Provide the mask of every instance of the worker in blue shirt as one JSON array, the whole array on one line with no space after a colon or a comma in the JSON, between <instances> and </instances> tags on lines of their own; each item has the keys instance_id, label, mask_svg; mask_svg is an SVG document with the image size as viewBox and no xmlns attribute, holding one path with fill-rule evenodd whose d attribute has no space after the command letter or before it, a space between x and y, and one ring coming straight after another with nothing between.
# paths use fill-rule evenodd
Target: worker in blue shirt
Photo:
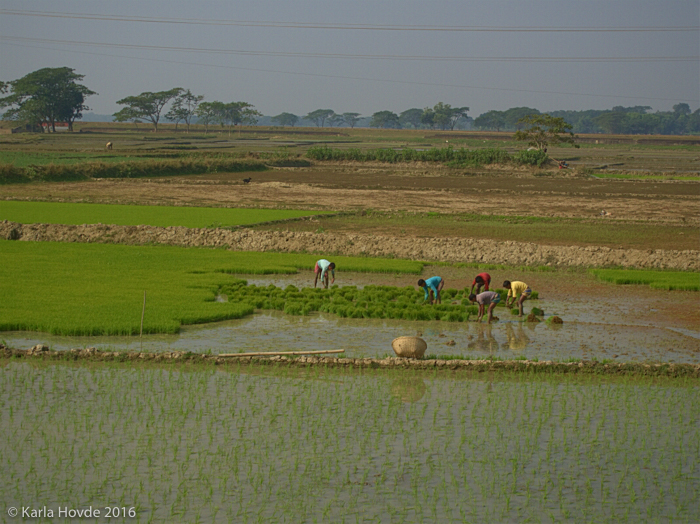
<instances>
[{"instance_id":1,"label":"worker in blue shirt","mask_svg":"<svg viewBox=\"0 0 700 524\"><path fill-rule=\"evenodd\" d=\"M436 304L441 304L441 299L440 292L444 286L445 282L440 276L435 276L425 280L421 279L417 282L419 287L423 288L425 295L425 299L423 300L428 300L431 305L433 302L433 296Z\"/></svg>"}]
</instances>

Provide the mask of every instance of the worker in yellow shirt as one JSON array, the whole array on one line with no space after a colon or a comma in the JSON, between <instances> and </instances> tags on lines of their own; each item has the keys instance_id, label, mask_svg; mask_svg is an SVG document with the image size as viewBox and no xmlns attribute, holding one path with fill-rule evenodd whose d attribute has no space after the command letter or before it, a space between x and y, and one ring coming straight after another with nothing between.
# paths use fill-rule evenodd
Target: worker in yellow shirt
<instances>
[{"instance_id":1,"label":"worker in yellow shirt","mask_svg":"<svg viewBox=\"0 0 700 524\"><path fill-rule=\"evenodd\" d=\"M511 304L511 298L513 306L517 300L519 311L519 316L523 317L523 302L530 297L532 290L526 283L519 281L514 281L512 282L507 280L503 282L504 289L508 289L508 293L505 306L509 308Z\"/></svg>"}]
</instances>

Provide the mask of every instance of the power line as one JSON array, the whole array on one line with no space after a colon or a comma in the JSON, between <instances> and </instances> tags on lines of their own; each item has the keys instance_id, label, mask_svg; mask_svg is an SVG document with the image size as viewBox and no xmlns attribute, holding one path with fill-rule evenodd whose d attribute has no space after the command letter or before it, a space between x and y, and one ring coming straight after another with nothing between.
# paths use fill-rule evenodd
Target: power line
<instances>
[{"instance_id":1,"label":"power line","mask_svg":"<svg viewBox=\"0 0 700 524\"><path fill-rule=\"evenodd\" d=\"M383 79L363 77L355 77L317 73L306 73L295 71L284 71L203 63L128 56L73 50L61 51L98 56L165 63L181 65L210 67L214 68L290 75L370 82L389 83L408 85L417 85L435 87L443 87L495 91L518 92L537 94L544 94L586 97L630 99L635 100L649 100L672 101L676 102L688 97L678 97L672 98L601 94L581 93L535 90L512 88L478 86L455 84L447 84L390 79ZM19 47L58 51L55 47L46 47L9 43L8 45Z\"/></svg>"},{"instance_id":2,"label":"power line","mask_svg":"<svg viewBox=\"0 0 700 524\"><path fill-rule=\"evenodd\" d=\"M619 27L538 27L516 26L448 26L369 24L361 24L255 21L238 20L190 19L166 17L162 18L138 16L51 12L10 9L0 9L0 14L6 15L83 20L168 24L224 26L305 29L382 31L406 31L445 32L536 32L543 33L552 32L556 33L563 32L681 32L696 31L700 30L700 26L641 26Z\"/></svg>"},{"instance_id":3,"label":"power line","mask_svg":"<svg viewBox=\"0 0 700 524\"><path fill-rule=\"evenodd\" d=\"M385 54L381 55L355 54L321 53L239 50L225 49L217 49L171 46L161 46L64 40L23 37L0 36L0 40L51 44L143 50L189 52L194 53L251 56L263 56L293 58L359 59L366 60L423 61L488 62L651 62L656 61L671 62L696 62L700 60L700 55L691 56L623 57L607 57L603 56L593 57L502 57L427 56L418 56Z\"/></svg>"}]
</instances>

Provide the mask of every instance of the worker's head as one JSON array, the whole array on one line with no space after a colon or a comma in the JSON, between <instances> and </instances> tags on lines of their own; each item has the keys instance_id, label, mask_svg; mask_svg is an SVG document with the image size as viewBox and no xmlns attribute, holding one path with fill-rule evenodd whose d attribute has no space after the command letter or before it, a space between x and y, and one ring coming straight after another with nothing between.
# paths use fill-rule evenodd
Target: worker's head
<instances>
[{"instance_id":1,"label":"worker's head","mask_svg":"<svg viewBox=\"0 0 700 524\"><path fill-rule=\"evenodd\" d=\"M329 268L333 270L334 268L335 270L336 265L335 267L335 263L331 262L329 265Z\"/></svg>"},{"instance_id":2,"label":"worker's head","mask_svg":"<svg viewBox=\"0 0 700 524\"><path fill-rule=\"evenodd\" d=\"M469 301L474 302L476 301L476 294L473 294L473 293L469 295Z\"/></svg>"},{"instance_id":3,"label":"worker's head","mask_svg":"<svg viewBox=\"0 0 700 524\"><path fill-rule=\"evenodd\" d=\"M484 280L483 277L479 276L476 276L475 278L475 282L478 284L484 284Z\"/></svg>"},{"instance_id":4,"label":"worker's head","mask_svg":"<svg viewBox=\"0 0 700 524\"><path fill-rule=\"evenodd\" d=\"M511 282L507 280L503 282L503 287L507 289L511 289Z\"/></svg>"},{"instance_id":5,"label":"worker's head","mask_svg":"<svg viewBox=\"0 0 700 524\"><path fill-rule=\"evenodd\" d=\"M417 285L420 287L426 287L426 283L425 280L421 279L419 279Z\"/></svg>"}]
</instances>

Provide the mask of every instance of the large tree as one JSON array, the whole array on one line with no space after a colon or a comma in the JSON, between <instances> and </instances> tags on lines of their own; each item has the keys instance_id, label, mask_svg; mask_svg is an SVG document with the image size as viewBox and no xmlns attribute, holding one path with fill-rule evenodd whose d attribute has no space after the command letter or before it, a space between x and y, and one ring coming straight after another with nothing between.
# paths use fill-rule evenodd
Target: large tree
<instances>
[{"instance_id":1,"label":"large tree","mask_svg":"<svg viewBox=\"0 0 700 524\"><path fill-rule=\"evenodd\" d=\"M192 119L197 113L198 106L204 97L203 95L195 96L189 89L185 91L182 91L175 97L170 110L165 116L165 118L176 123L176 130L178 121L185 121L187 133L189 133L190 125Z\"/></svg>"},{"instance_id":2,"label":"large tree","mask_svg":"<svg viewBox=\"0 0 700 524\"><path fill-rule=\"evenodd\" d=\"M293 127L298 122L299 118L298 116L288 112L284 112L280 114L272 117L271 116L271 121L279 124L282 126L288 126Z\"/></svg>"},{"instance_id":3,"label":"large tree","mask_svg":"<svg viewBox=\"0 0 700 524\"><path fill-rule=\"evenodd\" d=\"M400 128L399 117L394 112L388 111L380 111L373 114L370 123L370 127L391 128Z\"/></svg>"},{"instance_id":4,"label":"large tree","mask_svg":"<svg viewBox=\"0 0 700 524\"><path fill-rule=\"evenodd\" d=\"M331 118L335 115L335 111L328 109L318 109L307 114L304 118L313 122L318 127L324 127L325 121Z\"/></svg>"},{"instance_id":5,"label":"large tree","mask_svg":"<svg viewBox=\"0 0 700 524\"><path fill-rule=\"evenodd\" d=\"M66 67L60 68L44 68L33 72L17 80L2 84L0 92L5 93L9 91L9 95L0 99L0 107L10 107L2 117L9 120L15 120L29 124L44 124L55 133L55 126L57 122L64 122L68 124L69 130L73 131L73 121L82 118L82 111L90 109L84 104L86 97L97 94L79 83L85 75L76 74L73 69Z\"/></svg>"},{"instance_id":6,"label":"large tree","mask_svg":"<svg viewBox=\"0 0 700 524\"><path fill-rule=\"evenodd\" d=\"M218 122L217 115L221 112L218 106L224 104L220 102L203 102L198 105L195 113L198 118L198 121L205 125L205 134L207 133L209 124Z\"/></svg>"},{"instance_id":7,"label":"large tree","mask_svg":"<svg viewBox=\"0 0 700 524\"><path fill-rule=\"evenodd\" d=\"M502 111L491 110L481 115L474 120L474 125L480 129L484 129L500 131L506 124L504 115Z\"/></svg>"},{"instance_id":8,"label":"large tree","mask_svg":"<svg viewBox=\"0 0 700 524\"><path fill-rule=\"evenodd\" d=\"M361 117L360 113L346 112L341 115L340 114L341 122L350 127L353 128L356 126Z\"/></svg>"},{"instance_id":9,"label":"large tree","mask_svg":"<svg viewBox=\"0 0 700 524\"><path fill-rule=\"evenodd\" d=\"M232 126L255 123L262 114L254 109L253 105L248 103L239 101L240 102L233 102L217 105L217 118L222 126L227 125L230 136Z\"/></svg>"},{"instance_id":10,"label":"large tree","mask_svg":"<svg viewBox=\"0 0 700 524\"><path fill-rule=\"evenodd\" d=\"M515 140L522 141L527 141L529 145L540 150L544 149L549 145L555 145L561 143L568 143L577 148L579 147L575 142L576 136L571 132L572 126L566 122L563 118L555 117L545 114L537 114L523 117L518 123L522 125L524 129L518 130L514 135Z\"/></svg>"},{"instance_id":11,"label":"large tree","mask_svg":"<svg viewBox=\"0 0 700 524\"><path fill-rule=\"evenodd\" d=\"M158 92L144 92L139 95L127 97L117 101L117 104L126 106L113 115L116 122L136 121L150 121L154 126L155 133L158 129L158 125L163 108L174 98L178 96L183 92L183 88L174 88L170 90Z\"/></svg>"},{"instance_id":12,"label":"large tree","mask_svg":"<svg viewBox=\"0 0 700 524\"><path fill-rule=\"evenodd\" d=\"M421 124L421 118L423 114L423 110L418 108L413 108L402 112L399 116L399 121L402 126L412 125L414 129L418 129Z\"/></svg>"}]
</instances>

